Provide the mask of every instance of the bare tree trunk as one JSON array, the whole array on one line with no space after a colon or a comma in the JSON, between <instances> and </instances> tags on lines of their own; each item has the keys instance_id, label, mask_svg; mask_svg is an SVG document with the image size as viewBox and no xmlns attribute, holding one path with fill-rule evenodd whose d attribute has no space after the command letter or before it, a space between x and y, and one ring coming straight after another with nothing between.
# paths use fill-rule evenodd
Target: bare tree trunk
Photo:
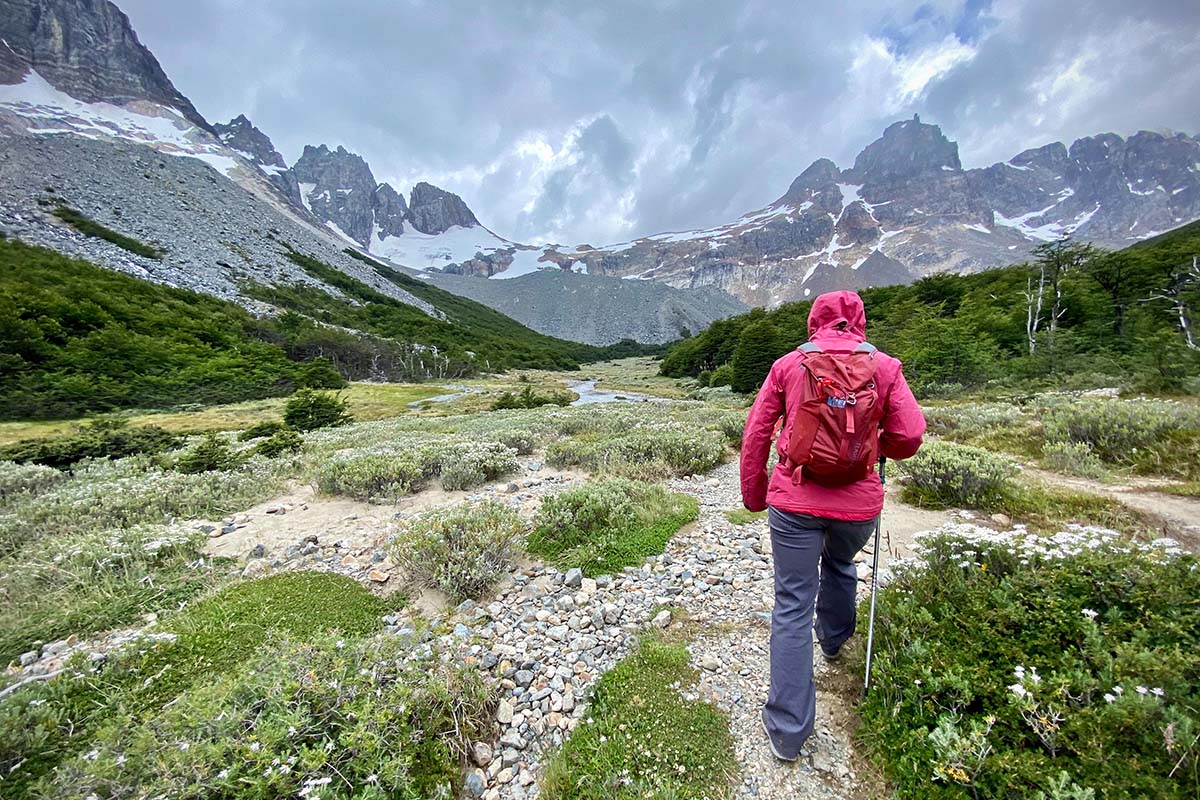
<instances>
[{"instance_id":1,"label":"bare tree trunk","mask_svg":"<svg viewBox=\"0 0 1200 800\"><path fill-rule=\"evenodd\" d=\"M1032 278L1027 278L1027 288L1025 294L1027 305L1027 322L1026 326L1029 351L1030 355L1034 355L1036 348L1036 336L1041 323L1045 284L1045 266L1041 265L1039 271L1039 282L1035 295L1032 285Z\"/></svg>"}]
</instances>

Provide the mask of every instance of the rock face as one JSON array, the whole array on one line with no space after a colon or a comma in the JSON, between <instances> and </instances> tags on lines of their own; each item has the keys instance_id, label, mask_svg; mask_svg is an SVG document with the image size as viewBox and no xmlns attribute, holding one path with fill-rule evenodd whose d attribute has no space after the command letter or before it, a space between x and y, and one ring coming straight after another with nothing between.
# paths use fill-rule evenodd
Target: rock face
<instances>
[{"instance_id":1,"label":"rock face","mask_svg":"<svg viewBox=\"0 0 1200 800\"><path fill-rule=\"evenodd\" d=\"M251 123L245 115L240 115L228 123L214 125L214 130L225 145L244 154L251 162L261 167L273 167L286 170L286 163L269 138Z\"/></svg>"},{"instance_id":2,"label":"rock face","mask_svg":"<svg viewBox=\"0 0 1200 800\"><path fill-rule=\"evenodd\" d=\"M667 342L707 328L712 322L748 310L745 305L724 291L711 287L686 291L658 283L577 274L558 269L547 269L508 280L483 280L476 277L431 273L428 282L487 305L538 331L561 338L604 346L628 338L647 343Z\"/></svg>"},{"instance_id":3,"label":"rock face","mask_svg":"<svg viewBox=\"0 0 1200 800\"><path fill-rule=\"evenodd\" d=\"M339 146L334 152L323 144L317 147L306 146L300 158L289 170L289 174L298 183L302 205L324 224L332 224L348 238L365 247L370 238L375 216L376 194L377 185L369 167L363 159Z\"/></svg>"},{"instance_id":4,"label":"rock face","mask_svg":"<svg viewBox=\"0 0 1200 800\"><path fill-rule=\"evenodd\" d=\"M413 227L425 234L441 234L453 226L472 227L479 224L475 216L459 196L424 182L420 182L412 190L409 205Z\"/></svg>"},{"instance_id":5,"label":"rock face","mask_svg":"<svg viewBox=\"0 0 1200 800\"><path fill-rule=\"evenodd\" d=\"M108 0L0 0L0 37L5 45L0 51L0 83L12 84L21 82L27 69L34 69L58 89L84 102L104 101L121 105L141 100L177 109L194 125L208 131L212 130L205 119L173 85L153 55L139 41L124 13Z\"/></svg>"},{"instance_id":6,"label":"rock face","mask_svg":"<svg viewBox=\"0 0 1200 800\"><path fill-rule=\"evenodd\" d=\"M585 266L588 273L657 280L678 287L717 286L752 305L773 305L829 291L906 282L939 271L969 272L1019 262L1038 244L1065 235L1116 249L1200 217L1200 144L1193 136L1140 132L1126 139L1110 133L1078 140L1068 148L1056 142L983 169L962 170L956 145L937 127L914 118L891 125L858 155L852 168L842 171L830 159L817 159L793 181L786 193L770 206L714 229L660 234L609 247L547 251L545 259L571 258Z\"/></svg>"}]
</instances>

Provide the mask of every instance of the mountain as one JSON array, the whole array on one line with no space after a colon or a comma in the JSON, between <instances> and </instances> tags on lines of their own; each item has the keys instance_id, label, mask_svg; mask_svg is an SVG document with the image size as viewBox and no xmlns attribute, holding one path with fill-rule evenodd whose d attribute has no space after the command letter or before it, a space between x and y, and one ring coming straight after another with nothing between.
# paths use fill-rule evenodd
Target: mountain
<instances>
[{"instance_id":1,"label":"mountain","mask_svg":"<svg viewBox=\"0 0 1200 800\"><path fill-rule=\"evenodd\" d=\"M210 125L169 80L151 53L139 43L127 17L107 0L0 0L0 233L145 279L232 300L259 314L275 314L284 307L264 301L262 287L314 287L338 299L340 275L437 320L446 315L419 282L417 293L344 252L348 247L388 261L396 270L455 264L457 269L509 276L536 269L540 250L506 241L484 228L461 197L427 183L416 184L407 199L386 183L378 183L364 160L343 148L309 147L290 169L270 138L242 114L225 124ZM625 339L648 327L631 313L610 319L604 331ZM697 330L715 318L700 303L690 303L695 313L681 324ZM293 254L310 257L336 272L320 277L298 265ZM571 339L584 342L601 341L591 330L575 328ZM646 319L673 315L650 308ZM502 365L506 359L489 352L489 363ZM510 301L500 289L497 306Z\"/></svg>"},{"instance_id":2,"label":"mountain","mask_svg":"<svg viewBox=\"0 0 1200 800\"><path fill-rule=\"evenodd\" d=\"M120 105L141 102L177 109L193 126L212 132L209 124L192 105L173 85L149 50L140 43L126 16L112 3L100 0L0 0L0 83L18 84L31 69L57 89L85 103L105 102Z\"/></svg>"},{"instance_id":3,"label":"mountain","mask_svg":"<svg viewBox=\"0 0 1200 800\"><path fill-rule=\"evenodd\" d=\"M709 287L686 291L660 283L622 280L615 278L551 270L541 270L504 281L485 280L478 277L431 273L423 277L430 283L487 305L536 330L561 338L579 340L598 345L609 345L627 338L649 343L667 343L692 334L714 321L746 311L746 306L725 292Z\"/></svg>"},{"instance_id":4,"label":"mountain","mask_svg":"<svg viewBox=\"0 0 1200 800\"><path fill-rule=\"evenodd\" d=\"M751 304L770 306L831 290L903 283L938 272L968 273L1021 261L1037 244L1065 235L1115 249L1200 217L1200 140L1183 135L1142 131L1126 139L1110 132L1078 140L1068 148L1058 142L1020 153L1008 161L982 169L962 170L957 147L936 127L914 118L891 125L856 157L853 167L843 170L827 158L814 161L773 204L716 228L659 234L599 249L584 245L570 251L548 250L543 258L568 258L585 265L588 273L649 279L680 287L716 286Z\"/></svg>"},{"instance_id":5,"label":"mountain","mask_svg":"<svg viewBox=\"0 0 1200 800\"><path fill-rule=\"evenodd\" d=\"M217 124L212 127L222 142L230 148L237 151L248 160L261 168L274 168L270 171L286 169L286 164L282 156L275 148L269 137L253 125L245 115L240 115L226 124Z\"/></svg>"}]
</instances>

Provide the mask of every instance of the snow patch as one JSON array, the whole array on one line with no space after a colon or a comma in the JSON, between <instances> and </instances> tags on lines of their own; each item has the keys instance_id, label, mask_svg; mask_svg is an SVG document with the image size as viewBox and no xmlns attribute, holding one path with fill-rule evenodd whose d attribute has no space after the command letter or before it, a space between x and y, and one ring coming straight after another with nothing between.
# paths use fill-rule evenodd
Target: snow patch
<instances>
[{"instance_id":1,"label":"snow patch","mask_svg":"<svg viewBox=\"0 0 1200 800\"><path fill-rule=\"evenodd\" d=\"M981 224L963 224L963 227L969 230L977 231L986 234L990 234L993 232Z\"/></svg>"},{"instance_id":2,"label":"snow patch","mask_svg":"<svg viewBox=\"0 0 1200 800\"><path fill-rule=\"evenodd\" d=\"M29 133L44 135L67 133L91 139L114 138L154 147L165 154L198 158L227 175L238 167L238 162L231 154L236 152L226 147L192 124L177 109L147 102L139 102L139 107L147 109L146 113L105 102L86 103L58 90L34 70L30 70L21 84L0 85L0 106L12 114L32 120L53 122L53 125L30 126Z\"/></svg>"},{"instance_id":3,"label":"snow patch","mask_svg":"<svg viewBox=\"0 0 1200 800\"><path fill-rule=\"evenodd\" d=\"M310 193L315 189L316 183L298 183L300 196L303 206L312 214L312 209L309 197Z\"/></svg>"},{"instance_id":4,"label":"snow patch","mask_svg":"<svg viewBox=\"0 0 1200 800\"><path fill-rule=\"evenodd\" d=\"M1028 166L1023 166L1014 164L1010 162L1003 162L1003 165L1011 168L1015 170L1024 171L1031 171L1031 168Z\"/></svg>"},{"instance_id":5,"label":"snow patch","mask_svg":"<svg viewBox=\"0 0 1200 800\"><path fill-rule=\"evenodd\" d=\"M325 222L325 226L337 235L356 246L360 244L344 231L334 222L331 220Z\"/></svg>"},{"instance_id":6,"label":"snow patch","mask_svg":"<svg viewBox=\"0 0 1200 800\"><path fill-rule=\"evenodd\" d=\"M380 237L374 230L368 244L368 251L372 254L415 269L423 270L461 263L474 258L477 253L492 254L499 250L513 249L512 243L502 239L481 226L464 227L454 226L439 234L425 234L415 230L405 230L401 235Z\"/></svg>"},{"instance_id":7,"label":"snow patch","mask_svg":"<svg viewBox=\"0 0 1200 800\"><path fill-rule=\"evenodd\" d=\"M551 262L539 262L538 259L543 252L539 250L518 250L513 255L513 263L505 270L490 276L491 279L509 279L536 272L543 268L557 269L556 265Z\"/></svg>"}]
</instances>

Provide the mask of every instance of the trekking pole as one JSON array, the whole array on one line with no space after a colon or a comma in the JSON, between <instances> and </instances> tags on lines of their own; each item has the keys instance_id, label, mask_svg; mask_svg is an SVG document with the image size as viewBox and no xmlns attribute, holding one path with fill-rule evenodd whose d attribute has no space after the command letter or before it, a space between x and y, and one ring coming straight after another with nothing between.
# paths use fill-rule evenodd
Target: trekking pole
<instances>
[{"instance_id":1,"label":"trekking pole","mask_svg":"<svg viewBox=\"0 0 1200 800\"><path fill-rule=\"evenodd\" d=\"M876 601L876 596L878 585L878 573L882 512L882 508L877 521L875 534L872 565L872 571L870 605L864 688L864 695L869 691L873 649L873 632L875 619ZM879 460L879 474L882 486L885 481L885 473L886 457L881 456Z\"/></svg>"}]
</instances>

